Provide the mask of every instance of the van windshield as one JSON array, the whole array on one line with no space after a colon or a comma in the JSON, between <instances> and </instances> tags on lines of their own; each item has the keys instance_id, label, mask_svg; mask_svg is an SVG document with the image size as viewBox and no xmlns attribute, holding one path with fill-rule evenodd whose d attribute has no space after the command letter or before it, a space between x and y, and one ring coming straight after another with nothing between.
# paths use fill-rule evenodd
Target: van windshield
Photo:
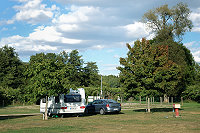
<instances>
[{"instance_id":1,"label":"van windshield","mask_svg":"<svg viewBox=\"0 0 200 133\"><path fill-rule=\"evenodd\" d=\"M74 102L81 102L81 95L65 95L64 97L64 101L65 103Z\"/></svg>"}]
</instances>

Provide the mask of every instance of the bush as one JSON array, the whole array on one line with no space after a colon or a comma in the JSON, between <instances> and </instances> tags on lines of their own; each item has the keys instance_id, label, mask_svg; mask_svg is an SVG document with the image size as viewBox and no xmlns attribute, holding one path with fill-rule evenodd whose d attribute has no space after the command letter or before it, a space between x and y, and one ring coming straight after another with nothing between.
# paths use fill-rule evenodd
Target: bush
<instances>
[{"instance_id":1,"label":"bush","mask_svg":"<svg viewBox=\"0 0 200 133\"><path fill-rule=\"evenodd\" d=\"M183 94L183 98L188 100L192 100L196 101L200 103L200 85L198 84L196 85L192 85L187 87L186 90L181 94Z\"/></svg>"}]
</instances>

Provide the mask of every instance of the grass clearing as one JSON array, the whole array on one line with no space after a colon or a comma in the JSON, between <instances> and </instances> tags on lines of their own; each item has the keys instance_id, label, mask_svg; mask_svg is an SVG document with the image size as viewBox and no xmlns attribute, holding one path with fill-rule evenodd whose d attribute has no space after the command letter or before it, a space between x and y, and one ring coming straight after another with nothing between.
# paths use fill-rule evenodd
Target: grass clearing
<instances>
[{"instance_id":1,"label":"grass clearing","mask_svg":"<svg viewBox=\"0 0 200 133\"><path fill-rule=\"evenodd\" d=\"M180 113L181 117L177 118L173 117L174 113L172 111L172 106L164 105L160 107L157 104L157 107L153 106L152 113L146 113L144 107L139 105L135 107L133 106L128 110L122 110L122 113L118 114L96 115L77 117L55 118L51 118L47 121L42 120L42 115L32 116L26 116L6 119L0 120L0 131L3 132L31 132L63 132L121 132L190 132L194 133L200 132L200 104L196 103L184 103L184 106L181 107ZM29 112L30 107L26 107L23 112ZM39 107L35 110L34 108L32 112L37 113L39 112ZM15 111L19 113L23 111L18 107ZM0 114L5 113L3 110L6 111L5 109L0 109ZM6 107L9 108L14 108L12 107ZM16 111L19 109L21 111Z\"/></svg>"}]
</instances>

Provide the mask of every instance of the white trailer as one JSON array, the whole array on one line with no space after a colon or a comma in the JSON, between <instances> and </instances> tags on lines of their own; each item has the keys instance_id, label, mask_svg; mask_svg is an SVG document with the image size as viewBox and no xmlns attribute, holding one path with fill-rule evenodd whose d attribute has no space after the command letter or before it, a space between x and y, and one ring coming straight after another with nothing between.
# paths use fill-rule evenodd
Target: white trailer
<instances>
[{"instance_id":1,"label":"white trailer","mask_svg":"<svg viewBox=\"0 0 200 133\"><path fill-rule=\"evenodd\" d=\"M66 95L62 94L58 96L54 96L48 97L48 101L47 110L49 116L54 114L58 115L71 114L80 114L84 113L86 104L84 103L86 102L85 97L85 90L83 88L79 88L76 90L70 89L70 93ZM44 116L46 105L46 100L44 97L40 102L40 111Z\"/></svg>"}]
</instances>

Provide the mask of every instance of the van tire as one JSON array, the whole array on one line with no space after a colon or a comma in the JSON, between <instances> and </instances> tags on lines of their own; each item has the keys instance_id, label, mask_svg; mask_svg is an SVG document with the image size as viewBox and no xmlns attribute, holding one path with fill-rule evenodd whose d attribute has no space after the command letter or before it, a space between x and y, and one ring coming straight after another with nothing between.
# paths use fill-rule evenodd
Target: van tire
<instances>
[{"instance_id":1,"label":"van tire","mask_svg":"<svg viewBox=\"0 0 200 133\"><path fill-rule=\"evenodd\" d=\"M100 110L100 114L103 115L105 115L105 111L102 107Z\"/></svg>"}]
</instances>

